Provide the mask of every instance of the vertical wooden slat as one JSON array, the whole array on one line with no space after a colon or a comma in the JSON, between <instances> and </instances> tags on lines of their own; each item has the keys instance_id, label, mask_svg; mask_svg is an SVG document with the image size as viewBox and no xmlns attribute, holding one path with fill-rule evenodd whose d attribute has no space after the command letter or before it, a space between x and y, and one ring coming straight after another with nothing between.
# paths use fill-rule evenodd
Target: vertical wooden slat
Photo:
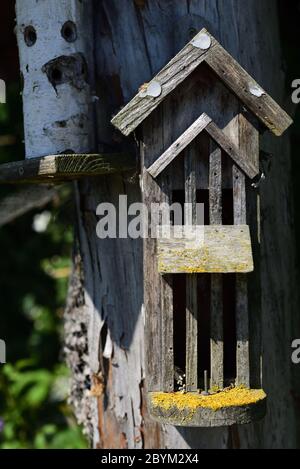
<instances>
[{"instance_id":1,"label":"vertical wooden slat","mask_svg":"<svg viewBox=\"0 0 300 469\"><path fill-rule=\"evenodd\" d=\"M189 392L193 392L197 390L198 386L198 316L197 293L197 275L187 275L186 278L186 390ZM188 149L185 153L185 225L196 225L197 223L196 199L197 177L197 156L193 149Z\"/></svg>"},{"instance_id":2,"label":"vertical wooden slat","mask_svg":"<svg viewBox=\"0 0 300 469\"><path fill-rule=\"evenodd\" d=\"M211 360L211 387L216 386L223 389L224 381L224 354L223 331L223 315L222 274L211 274L211 334L210 346ZM211 141L210 148L209 175L209 193L210 225L222 225L222 151Z\"/></svg>"},{"instance_id":3,"label":"vertical wooden slat","mask_svg":"<svg viewBox=\"0 0 300 469\"><path fill-rule=\"evenodd\" d=\"M161 284L161 313L162 317L161 330L162 356L161 360L162 364L161 372L162 374L162 391L166 392L170 392L174 391L174 335L173 312L173 279L171 275L167 275L160 278ZM162 214L162 220L168 219L170 223L170 211L168 207L172 204L172 194L171 167L161 175L162 198L162 202L167 204L164 209L166 213Z\"/></svg>"},{"instance_id":4,"label":"vertical wooden slat","mask_svg":"<svg viewBox=\"0 0 300 469\"><path fill-rule=\"evenodd\" d=\"M236 323L237 345L237 350L236 359L237 369L236 384L241 385L250 386L250 377L249 372L250 368L249 357L249 325L248 302L247 276L243 274L236 274ZM233 166L233 188L234 210L234 224L238 225L247 223L246 204L246 186L245 175L235 166Z\"/></svg>"},{"instance_id":5,"label":"vertical wooden slat","mask_svg":"<svg viewBox=\"0 0 300 469\"><path fill-rule=\"evenodd\" d=\"M149 226L148 235L144 240L144 299L145 321L145 333L147 384L149 391L173 391L174 387L173 329L173 301L172 282L170 278L161 276L158 272L157 266L156 239L150 235L156 234L156 227L160 224L163 217L161 213L152 211ZM163 124L168 109L157 109L143 125L143 142L141 146L141 156L143 180L142 189L143 200L150 214L151 202L170 203L172 188L168 171L164 172L156 182L145 169L155 160L155 155L160 153L169 143L169 138Z\"/></svg>"},{"instance_id":6,"label":"vertical wooden slat","mask_svg":"<svg viewBox=\"0 0 300 469\"><path fill-rule=\"evenodd\" d=\"M161 300L161 314L162 318L161 329L162 356L161 358L162 366L161 370L162 378L162 391L166 392L170 392L174 391L174 326L173 299L173 277L170 275L160 276ZM173 168L171 166L162 173L160 178L161 184L161 201L164 205L161 223L165 223L164 219L169 221L167 223L171 224L170 205L171 207L173 196ZM163 142L164 150L169 147L173 140L173 128L172 124L173 108L172 100L168 99L162 104L163 120L162 126L163 132Z\"/></svg>"},{"instance_id":7,"label":"vertical wooden slat","mask_svg":"<svg viewBox=\"0 0 300 469\"><path fill-rule=\"evenodd\" d=\"M261 283L260 260L260 196L259 189L251 188L251 181L246 181L246 185L247 223L250 228L251 239L254 263L254 272L248 275L248 297L249 319L249 339L250 373L250 386L254 388L259 388L262 386L261 371ZM255 122L248 113L244 115L242 112L239 116L239 145L242 151L251 159L253 164L259 166L259 134Z\"/></svg>"}]
</instances>

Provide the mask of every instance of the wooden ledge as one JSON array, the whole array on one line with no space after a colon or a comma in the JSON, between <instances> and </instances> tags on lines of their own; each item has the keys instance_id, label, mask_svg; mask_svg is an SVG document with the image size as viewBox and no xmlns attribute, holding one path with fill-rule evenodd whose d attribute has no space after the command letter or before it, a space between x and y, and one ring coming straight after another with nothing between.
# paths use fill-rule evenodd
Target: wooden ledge
<instances>
[{"instance_id":1,"label":"wooden ledge","mask_svg":"<svg viewBox=\"0 0 300 469\"><path fill-rule=\"evenodd\" d=\"M113 154L69 154L51 155L42 157L32 158L21 161L7 163L0 165L0 183L4 184L9 183L15 184L18 183L29 183L33 184L42 183L53 183L79 179L83 177L103 175L133 170L137 166L134 155L127 153L115 153Z\"/></svg>"},{"instance_id":2,"label":"wooden ledge","mask_svg":"<svg viewBox=\"0 0 300 469\"><path fill-rule=\"evenodd\" d=\"M148 399L150 414L153 419L161 423L187 427L220 427L244 424L248 424L263 419L266 413L266 405L267 397L263 390L238 389L237 388L230 391L223 391L217 394L205 397L195 393L189 393L185 394L177 393L164 393L152 392L148 393Z\"/></svg>"}]
</instances>

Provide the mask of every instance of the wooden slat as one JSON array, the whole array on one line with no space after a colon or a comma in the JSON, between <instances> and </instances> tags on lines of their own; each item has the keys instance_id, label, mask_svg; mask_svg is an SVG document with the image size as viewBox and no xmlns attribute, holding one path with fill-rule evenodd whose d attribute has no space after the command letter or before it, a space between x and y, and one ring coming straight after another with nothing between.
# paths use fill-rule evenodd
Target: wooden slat
<instances>
[{"instance_id":1,"label":"wooden slat","mask_svg":"<svg viewBox=\"0 0 300 469\"><path fill-rule=\"evenodd\" d=\"M248 299L247 276L241 274L236 276L236 323L237 345L237 353L236 357L237 361L237 371L236 384L241 385L250 386L250 374L249 351L249 326L248 303ZM247 222L246 209L246 188L245 177L235 165L233 168L233 188L234 210L234 223L237 225L242 225Z\"/></svg>"},{"instance_id":2,"label":"wooden slat","mask_svg":"<svg viewBox=\"0 0 300 469\"><path fill-rule=\"evenodd\" d=\"M161 301L162 327L161 331L162 343L162 352L163 360L161 360L162 370L162 390L166 392L170 392L174 391L174 333L173 310L173 280L171 275L167 275L160 279L161 283Z\"/></svg>"},{"instance_id":3,"label":"wooden slat","mask_svg":"<svg viewBox=\"0 0 300 469\"><path fill-rule=\"evenodd\" d=\"M223 287L222 274L211 274L211 281L211 339L210 343L211 359L211 387L215 386L222 389L224 382L223 378L224 374L224 353L223 330L223 298L222 293ZM209 184L210 225L222 225L222 154L221 149L211 142L210 155Z\"/></svg>"},{"instance_id":4,"label":"wooden slat","mask_svg":"<svg viewBox=\"0 0 300 469\"><path fill-rule=\"evenodd\" d=\"M199 135L206 127L211 121L211 117L210 119L204 112L165 152L154 162L148 170L152 177L156 178L177 156Z\"/></svg>"},{"instance_id":5,"label":"wooden slat","mask_svg":"<svg viewBox=\"0 0 300 469\"><path fill-rule=\"evenodd\" d=\"M155 178L186 148L203 130L207 131L209 135L233 160L244 172L251 179L258 175L259 171L259 164L254 163L249 155L240 151L239 149L211 119L211 118L204 113L165 151L149 168L148 172Z\"/></svg>"},{"instance_id":6,"label":"wooden slat","mask_svg":"<svg viewBox=\"0 0 300 469\"><path fill-rule=\"evenodd\" d=\"M156 229L161 222L159 211L151 211L151 224L148 235L144 240L144 297L145 319L145 337L147 389L151 391L163 391L168 392L173 391L174 386L173 303L172 277L168 276L162 277L157 270L157 250L156 239L151 236L151 229ZM143 125L143 142L141 146L141 157L143 181L142 188L143 201L148 208L153 201L170 204L172 185L169 181L168 171L156 182L145 169L153 162L153 154L164 149L165 139L169 141L162 117L168 111L159 109Z\"/></svg>"},{"instance_id":7,"label":"wooden slat","mask_svg":"<svg viewBox=\"0 0 300 469\"><path fill-rule=\"evenodd\" d=\"M216 42L214 38L210 36L212 43L210 49L204 50L193 46L191 41L163 68L149 84L145 84L144 89L150 86L154 83L161 85L161 93L158 97L144 96L144 92L140 92L111 120L112 124L120 130L124 135L128 135L139 126L166 97L170 93L202 63L213 48ZM204 32L208 34L205 29L199 31L199 35Z\"/></svg>"},{"instance_id":8,"label":"wooden slat","mask_svg":"<svg viewBox=\"0 0 300 469\"><path fill-rule=\"evenodd\" d=\"M160 227L158 237L158 269L161 274L192 273L247 273L253 271L253 264L251 242L249 228L246 224L241 226L204 226L189 229L186 227L177 227L171 230L170 236L163 237L161 233L166 233L166 227Z\"/></svg>"},{"instance_id":9,"label":"wooden slat","mask_svg":"<svg viewBox=\"0 0 300 469\"><path fill-rule=\"evenodd\" d=\"M173 279L172 275L160 277L156 271L156 276L160 282L161 296L161 304L162 326L161 330L162 342L162 356L164 357L162 361L162 389L167 392L174 392L174 377L175 373L174 358L174 325L173 302ZM172 171L170 170L164 173L160 179L161 194L160 199L163 207L162 220L168 220L168 223L171 223L170 216L170 206L172 203L173 178L171 177ZM172 138L172 129L170 126L170 122L172 114L172 105L166 101L162 104L163 124L163 142L166 146ZM154 266L156 265L155 259L152 259Z\"/></svg>"},{"instance_id":10,"label":"wooden slat","mask_svg":"<svg viewBox=\"0 0 300 469\"><path fill-rule=\"evenodd\" d=\"M211 68L217 73L219 77L255 115L261 120L264 125L276 135L280 136L293 122L289 115L272 99L238 63L220 44L216 44L211 53L206 56L206 61ZM262 96L255 95L257 90L259 95L262 90ZM253 95L251 90L256 90Z\"/></svg>"},{"instance_id":11,"label":"wooden slat","mask_svg":"<svg viewBox=\"0 0 300 469\"><path fill-rule=\"evenodd\" d=\"M186 388L187 392L192 392L197 391L198 385L198 313L197 290L197 276L188 274L186 276ZM193 227L192 226L197 224L196 197L196 189L197 185L196 181L197 173L197 154L192 150L186 152L185 159L185 225Z\"/></svg>"},{"instance_id":12,"label":"wooden slat","mask_svg":"<svg viewBox=\"0 0 300 469\"><path fill-rule=\"evenodd\" d=\"M156 254L156 246L154 240L151 236L150 227L147 235L143 242L144 296L145 330L145 360L147 383L147 387L149 391L160 391L163 389L162 380L162 361L160 356L162 353L162 326L160 281L156 266L153 262L153 258ZM143 183L142 188L142 193L143 201L147 206L154 200L160 200L161 190L157 183L151 178L145 169L151 161L152 156L151 149L156 147L161 148L162 142L162 133L160 116L157 112L157 115L152 115L150 119L143 124L143 142L141 142L141 159ZM155 226L159 226L159 220L155 211L152 215L151 223Z\"/></svg>"},{"instance_id":13,"label":"wooden slat","mask_svg":"<svg viewBox=\"0 0 300 469\"><path fill-rule=\"evenodd\" d=\"M250 387L259 389L262 385L261 379L262 373L261 353L262 355L261 330L261 279L260 264L261 260L260 245L260 203L259 199L260 195L259 188L255 189L251 187L251 183L246 181L247 207L247 223L250 228L253 255L255 268L253 272L247 276L248 278L249 338L250 372ZM259 133L255 125L249 119L249 114L243 115L242 112L239 116L239 144L240 148L252 157L255 162L259 162Z\"/></svg>"},{"instance_id":14,"label":"wooden slat","mask_svg":"<svg viewBox=\"0 0 300 469\"><path fill-rule=\"evenodd\" d=\"M252 179L259 174L259 166L253 162L249 156L241 151L225 134L213 121L207 125L206 130L214 141L230 156L233 160L244 172L250 179Z\"/></svg>"},{"instance_id":15,"label":"wooden slat","mask_svg":"<svg viewBox=\"0 0 300 469\"><path fill-rule=\"evenodd\" d=\"M31 183L60 182L60 181L77 179L82 177L102 175L131 170L136 167L136 163L134 155L127 153L116 153L114 154L81 154L51 155L38 158L33 158L15 162L0 165L0 183Z\"/></svg>"}]
</instances>

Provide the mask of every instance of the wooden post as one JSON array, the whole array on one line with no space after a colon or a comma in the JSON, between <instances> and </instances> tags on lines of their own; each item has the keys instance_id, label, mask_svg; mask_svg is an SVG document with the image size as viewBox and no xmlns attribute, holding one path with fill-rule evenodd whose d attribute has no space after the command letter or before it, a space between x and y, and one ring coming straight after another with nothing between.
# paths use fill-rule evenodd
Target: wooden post
<instances>
[{"instance_id":1,"label":"wooden post","mask_svg":"<svg viewBox=\"0 0 300 469\"><path fill-rule=\"evenodd\" d=\"M224 353L223 334L223 308L222 285L222 274L211 274L211 339L210 343L211 351L211 387L215 386L222 389L224 382L224 361L223 357ZM210 225L222 225L222 154L221 150L212 141L210 145L209 192L210 216Z\"/></svg>"},{"instance_id":2,"label":"wooden post","mask_svg":"<svg viewBox=\"0 0 300 469\"><path fill-rule=\"evenodd\" d=\"M158 109L143 126L143 140L141 144L141 158L143 179L142 188L143 201L149 210L149 229L148 236L144 241L144 297L145 319L145 331L147 382L148 391L174 391L174 361L173 338L173 301L172 280L170 276L161 276L157 267L157 241L155 237L157 233L157 229L163 218L170 219L170 214L151 210L151 204L155 201L159 204L167 203L169 207L172 199L172 183L167 172L160 176L159 181L155 181L149 174L146 169L151 163L156 153L161 151L168 142L165 142L165 134L163 130L163 113ZM162 358L157 352L162 351Z\"/></svg>"},{"instance_id":3,"label":"wooden post","mask_svg":"<svg viewBox=\"0 0 300 469\"><path fill-rule=\"evenodd\" d=\"M250 386L249 342L249 324L248 305L247 276L242 274L236 274L236 320L237 342L237 353L236 357L237 363L237 371L236 384L241 385ZM235 166L233 166L233 190L234 212L234 224L239 225L246 225L246 184L244 174Z\"/></svg>"},{"instance_id":4,"label":"wooden post","mask_svg":"<svg viewBox=\"0 0 300 469\"><path fill-rule=\"evenodd\" d=\"M189 392L195 392L198 387L198 310L197 287L197 275L193 274L187 274L186 277L186 390ZM189 149L185 153L185 225L190 226L197 225L196 195L197 181L197 158L199 157L193 149Z\"/></svg>"}]
</instances>

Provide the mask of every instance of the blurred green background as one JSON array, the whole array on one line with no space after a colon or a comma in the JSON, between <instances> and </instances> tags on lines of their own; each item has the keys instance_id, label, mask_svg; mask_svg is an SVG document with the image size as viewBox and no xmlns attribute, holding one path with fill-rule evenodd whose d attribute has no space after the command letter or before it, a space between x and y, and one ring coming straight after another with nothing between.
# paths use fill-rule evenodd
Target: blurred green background
<instances>
[{"instance_id":1,"label":"blurred green background","mask_svg":"<svg viewBox=\"0 0 300 469\"><path fill-rule=\"evenodd\" d=\"M88 446L80 428L77 424L67 401L69 386L69 373L64 361L62 350L63 315L70 271L74 227L71 185L61 189L51 203L41 209L29 213L0 228L0 339L5 340L7 348L6 365L0 365L0 448L84 448ZM24 159L22 107L16 40L14 32L14 1L2 1L0 20L0 77L7 82L7 104L0 104L0 163ZM0 201L19 189L14 187L0 186Z\"/></svg>"},{"instance_id":2,"label":"blurred green background","mask_svg":"<svg viewBox=\"0 0 300 469\"><path fill-rule=\"evenodd\" d=\"M70 271L73 236L72 203L71 188L63 188L50 204L37 211L33 211L0 228L1 263L0 274L0 338L6 341L7 347L6 365L1 365L0 382L0 448L85 448L87 444L66 402L69 385L69 375L62 356L62 321ZM9 84L7 92L7 105L0 105L0 135L10 136L16 143L0 146L0 162L23 158L21 98L17 84ZM2 199L16 190L16 187L2 187L0 189L0 195Z\"/></svg>"},{"instance_id":3,"label":"blurred green background","mask_svg":"<svg viewBox=\"0 0 300 469\"><path fill-rule=\"evenodd\" d=\"M7 365L0 365L0 448L86 448L88 444L75 420L67 403L69 372L64 364L62 345L63 314L70 270L73 232L74 225L71 188L63 190L47 207L27 214L0 228L1 263L0 276L0 339L5 339L7 346ZM16 43L14 32L14 0L2 0L0 20L0 77L7 82L7 105L0 104L0 163L24 158L24 153L19 71ZM298 31L300 20L300 0L279 0L282 40L287 76L287 91L295 78L300 78L300 65ZM299 125L295 125L292 130L293 148L293 178L296 183L300 175L300 161L297 154L300 143ZM0 186L0 201L16 188ZM300 240L300 216L296 213L296 237ZM294 184L295 207L299 197L298 185ZM296 124L300 119L300 115L297 111Z\"/></svg>"}]
</instances>

